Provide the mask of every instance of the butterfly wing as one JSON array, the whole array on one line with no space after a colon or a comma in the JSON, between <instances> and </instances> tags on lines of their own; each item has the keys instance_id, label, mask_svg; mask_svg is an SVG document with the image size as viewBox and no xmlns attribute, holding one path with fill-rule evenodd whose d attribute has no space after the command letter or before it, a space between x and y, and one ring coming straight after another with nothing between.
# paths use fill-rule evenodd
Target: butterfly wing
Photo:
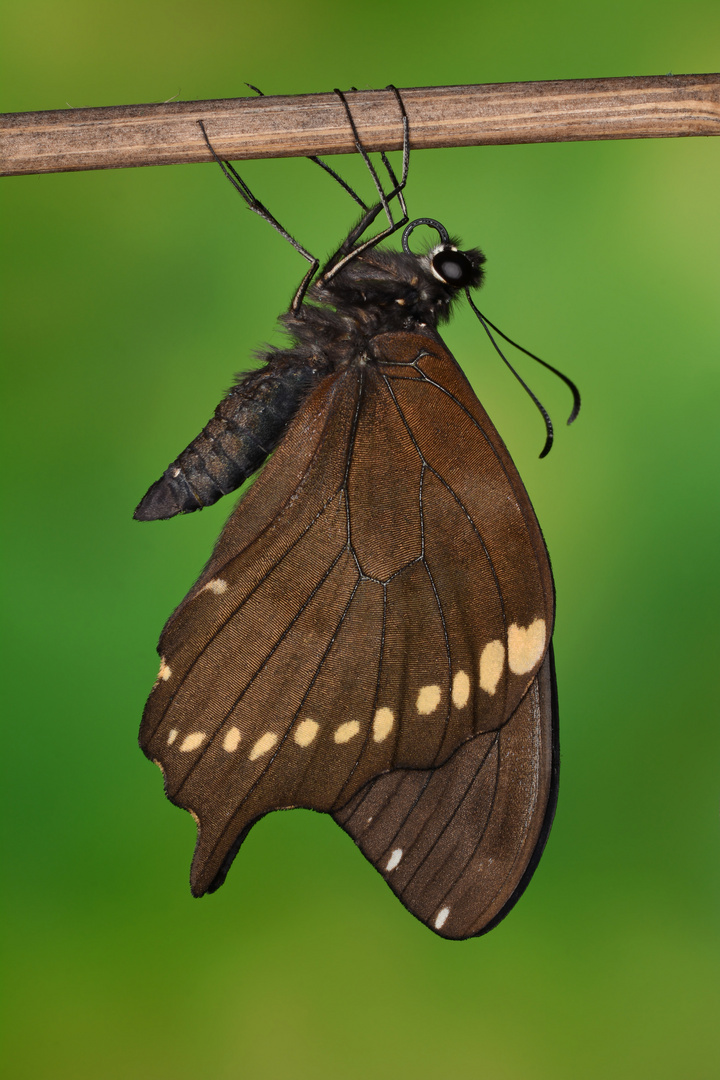
<instances>
[{"instance_id":1,"label":"butterfly wing","mask_svg":"<svg viewBox=\"0 0 720 1080\"><path fill-rule=\"evenodd\" d=\"M455 361L438 341L409 333L375 337L370 353L324 381L302 406L278 449L231 517L202 576L167 624L161 639L162 666L143 719L141 746L163 769L168 797L194 814L200 828L190 881L195 895L219 887L249 827L271 809L300 806L333 813L376 863L375 850L356 828L353 806L360 792L385 793L389 818L399 823L406 808L390 791L399 776L418 769L431 793L448 788L427 819L434 822L456 800L444 831L459 842L496 834L501 790L513 798L514 758L543 775L537 806L524 801L506 841L520 870L491 886L495 906L482 889L463 906L463 919L446 923L451 937L477 933L481 909L491 921L508 902L533 854L550 797L551 757L545 751L552 712L540 673L553 629L553 586L544 543L526 493L510 457ZM417 886L434 862L418 863L417 877L401 894L410 909L440 932L433 889ZM482 811L477 785L461 796L463 779L474 769L483 790L495 783L496 794ZM477 857L457 881L479 890ZM450 885L452 872L431 871ZM414 817L419 851L425 841Z\"/></svg>"},{"instance_id":2,"label":"butterfly wing","mask_svg":"<svg viewBox=\"0 0 720 1080\"><path fill-rule=\"evenodd\" d=\"M542 853L553 819L556 802L558 773L557 706L552 645L532 686L508 722L497 731L480 734L462 744L445 764L431 770L398 770L371 781L347 805L333 815L385 879L404 905L419 919L444 938L463 939L489 931L506 915L525 889Z\"/></svg>"}]
</instances>

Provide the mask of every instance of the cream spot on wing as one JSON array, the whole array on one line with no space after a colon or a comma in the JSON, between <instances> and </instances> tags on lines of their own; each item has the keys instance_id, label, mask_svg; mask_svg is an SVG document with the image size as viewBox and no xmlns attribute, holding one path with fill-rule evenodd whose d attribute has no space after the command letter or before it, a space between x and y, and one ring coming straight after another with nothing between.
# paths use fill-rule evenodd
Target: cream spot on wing
<instances>
[{"instance_id":1,"label":"cream spot on wing","mask_svg":"<svg viewBox=\"0 0 720 1080\"><path fill-rule=\"evenodd\" d=\"M223 741L223 746L224 750L230 753L234 752L237 748L241 740L241 733L237 727L232 726L226 734Z\"/></svg>"},{"instance_id":2,"label":"cream spot on wing","mask_svg":"<svg viewBox=\"0 0 720 1080\"><path fill-rule=\"evenodd\" d=\"M294 741L301 747L306 747L312 743L316 736L319 729L319 723L313 719L307 718L299 723L294 733Z\"/></svg>"},{"instance_id":3,"label":"cream spot on wing","mask_svg":"<svg viewBox=\"0 0 720 1080\"><path fill-rule=\"evenodd\" d=\"M439 929L443 926L447 919L450 913L450 907L443 907L439 912L435 920L435 928Z\"/></svg>"},{"instance_id":4,"label":"cream spot on wing","mask_svg":"<svg viewBox=\"0 0 720 1080\"><path fill-rule=\"evenodd\" d=\"M175 478L179 475L180 475L181 470L179 467L175 467L172 472L173 479L174 478Z\"/></svg>"},{"instance_id":5,"label":"cream spot on wing","mask_svg":"<svg viewBox=\"0 0 720 1080\"><path fill-rule=\"evenodd\" d=\"M154 764L159 768L163 776L164 779L165 776L165 770L162 764L159 760L155 759L152 759L153 763Z\"/></svg>"},{"instance_id":6,"label":"cream spot on wing","mask_svg":"<svg viewBox=\"0 0 720 1080\"><path fill-rule=\"evenodd\" d=\"M470 682L468 674L463 671L459 671L454 675L452 690L452 701L456 708L463 708L467 703L469 699L470 689Z\"/></svg>"},{"instance_id":7,"label":"cream spot on wing","mask_svg":"<svg viewBox=\"0 0 720 1080\"><path fill-rule=\"evenodd\" d=\"M440 702L441 692L439 685L429 685L421 688L418 694L416 705L417 711L423 715L429 715L436 709Z\"/></svg>"},{"instance_id":8,"label":"cream spot on wing","mask_svg":"<svg viewBox=\"0 0 720 1080\"><path fill-rule=\"evenodd\" d=\"M171 728L168 734L167 741L167 745L169 746L173 744L178 734L178 730L174 728Z\"/></svg>"},{"instance_id":9,"label":"cream spot on wing","mask_svg":"<svg viewBox=\"0 0 720 1080\"><path fill-rule=\"evenodd\" d=\"M354 720L341 724L334 733L334 739L336 743L346 743L352 739L360 730L360 725L358 721Z\"/></svg>"},{"instance_id":10,"label":"cream spot on wing","mask_svg":"<svg viewBox=\"0 0 720 1080\"><path fill-rule=\"evenodd\" d=\"M545 648L546 628L544 619L537 618L526 629L512 623L508 630L508 665L513 674L524 675L533 669L543 656Z\"/></svg>"},{"instance_id":11,"label":"cream spot on wing","mask_svg":"<svg viewBox=\"0 0 720 1080\"><path fill-rule=\"evenodd\" d=\"M165 658L161 658L161 663L160 668L158 674L158 679L162 679L164 681L168 681L172 674L171 668L166 664Z\"/></svg>"},{"instance_id":12,"label":"cream spot on wing","mask_svg":"<svg viewBox=\"0 0 720 1080\"><path fill-rule=\"evenodd\" d=\"M253 761L270 751L274 747L278 740L278 735L272 732L267 732L256 741L249 755L249 760Z\"/></svg>"},{"instance_id":13,"label":"cream spot on wing","mask_svg":"<svg viewBox=\"0 0 720 1080\"><path fill-rule=\"evenodd\" d=\"M221 595L227 591L228 585L224 579L216 578L208 582L201 591L210 591L217 595Z\"/></svg>"},{"instance_id":14,"label":"cream spot on wing","mask_svg":"<svg viewBox=\"0 0 720 1080\"><path fill-rule=\"evenodd\" d=\"M401 861L403 854L403 850L399 848L393 850L386 866L386 871L391 871L395 869Z\"/></svg>"},{"instance_id":15,"label":"cream spot on wing","mask_svg":"<svg viewBox=\"0 0 720 1080\"><path fill-rule=\"evenodd\" d=\"M207 736L207 732L197 731L187 735L183 741L179 748L181 752L188 752L197 749L205 740Z\"/></svg>"},{"instance_id":16,"label":"cream spot on wing","mask_svg":"<svg viewBox=\"0 0 720 1080\"><path fill-rule=\"evenodd\" d=\"M200 828L200 820L197 814L190 808L188 811L193 819L199 830Z\"/></svg>"},{"instance_id":17,"label":"cream spot on wing","mask_svg":"<svg viewBox=\"0 0 720 1080\"><path fill-rule=\"evenodd\" d=\"M495 693L502 674L505 656L505 647L499 639L490 642L484 647L480 656L479 673L479 679L480 687L490 695Z\"/></svg>"},{"instance_id":18,"label":"cream spot on wing","mask_svg":"<svg viewBox=\"0 0 720 1080\"><path fill-rule=\"evenodd\" d=\"M373 738L375 742L381 742L388 736L394 725L394 714L388 707L381 707L376 712L373 722Z\"/></svg>"}]
</instances>

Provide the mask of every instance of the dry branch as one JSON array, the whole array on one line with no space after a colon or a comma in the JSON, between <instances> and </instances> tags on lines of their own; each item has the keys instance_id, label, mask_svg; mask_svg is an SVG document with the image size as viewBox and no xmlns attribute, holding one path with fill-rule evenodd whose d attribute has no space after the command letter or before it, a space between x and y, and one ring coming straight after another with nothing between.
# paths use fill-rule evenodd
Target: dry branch
<instances>
[{"instance_id":1,"label":"dry branch","mask_svg":"<svg viewBox=\"0 0 720 1080\"><path fill-rule=\"evenodd\" d=\"M355 150L344 111L336 95L320 94L74 109L0 115L0 175L6 175L207 161L211 159L197 122L202 118L218 154L230 160L345 153ZM475 145L707 135L720 135L720 74L637 77L403 89L402 94L410 120L411 146L417 148ZM398 149L402 143L397 103L391 91L376 90L351 94L353 111L361 136L369 150Z\"/></svg>"}]
</instances>

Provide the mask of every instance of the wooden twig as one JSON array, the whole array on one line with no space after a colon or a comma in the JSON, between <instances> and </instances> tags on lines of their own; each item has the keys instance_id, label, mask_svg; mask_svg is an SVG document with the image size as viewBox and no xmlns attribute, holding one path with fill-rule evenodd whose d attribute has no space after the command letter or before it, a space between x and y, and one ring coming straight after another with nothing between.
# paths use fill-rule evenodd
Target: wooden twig
<instances>
[{"instance_id":1,"label":"wooden twig","mask_svg":"<svg viewBox=\"0 0 720 1080\"><path fill-rule=\"evenodd\" d=\"M217 152L230 160L345 153L355 150L346 116L336 95L320 94L73 109L0 115L0 175L7 175L207 161L212 160L197 122L202 118ZM410 121L411 145L416 148L474 145L708 135L720 135L720 74L637 77L403 89L402 94ZM352 108L361 136L369 150L393 150L401 147L401 128L395 96L385 89L352 93Z\"/></svg>"}]
</instances>

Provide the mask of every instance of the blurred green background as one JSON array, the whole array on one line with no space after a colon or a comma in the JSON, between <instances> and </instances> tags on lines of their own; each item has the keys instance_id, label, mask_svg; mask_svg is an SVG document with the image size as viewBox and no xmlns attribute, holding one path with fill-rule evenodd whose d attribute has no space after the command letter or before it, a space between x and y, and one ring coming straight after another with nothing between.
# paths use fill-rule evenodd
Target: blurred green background
<instances>
[{"instance_id":1,"label":"blurred green background","mask_svg":"<svg viewBox=\"0 0 720 1080\"><path fill-rule=\"evenodd\" d=\"M4 179L5 507L8 527L4 766L7 1066L12 1077L123 1080L465 1077L499 1080L620 1077L707 1080L720 1075L718 755L718 331L720 139L665 140L418 151L411 160L410 215L434 215L489 257L482 309L508 333L570 373L582 387L585 409L573 430L561 423L570 403L564 386L524 360L518 363L557 420L557 447L540 463L541 424L527 398L497 362L471 313L461 310L446 336L515 456L544 528L556 573L563 764L558 817L540 868L520 905L490 936L460 944L443 942L411 918L331 819L303 811L271 815L253 830L222 891L193 901L186 886L194 823L164 800L160 775L135 748L137 724L157 667L155 643L163 623L203 564L233 500L191 517L146 526L131 521L139 496L206 421L233 375L267 339L302 270L299 258L241 203L214 167L197 165ZM611 0L601 5L563 2L307 2L12 0L5 7L5 111L238 96L246 79L269 93L315 92L339 86L432 85L719 70L720 10L714 0ZM247 162L241 174L303 243L326 254L355 218L355 208L332 182L306 161ZM366 186L355 160L334 159Z\"/></svg>"}]
</instances>

